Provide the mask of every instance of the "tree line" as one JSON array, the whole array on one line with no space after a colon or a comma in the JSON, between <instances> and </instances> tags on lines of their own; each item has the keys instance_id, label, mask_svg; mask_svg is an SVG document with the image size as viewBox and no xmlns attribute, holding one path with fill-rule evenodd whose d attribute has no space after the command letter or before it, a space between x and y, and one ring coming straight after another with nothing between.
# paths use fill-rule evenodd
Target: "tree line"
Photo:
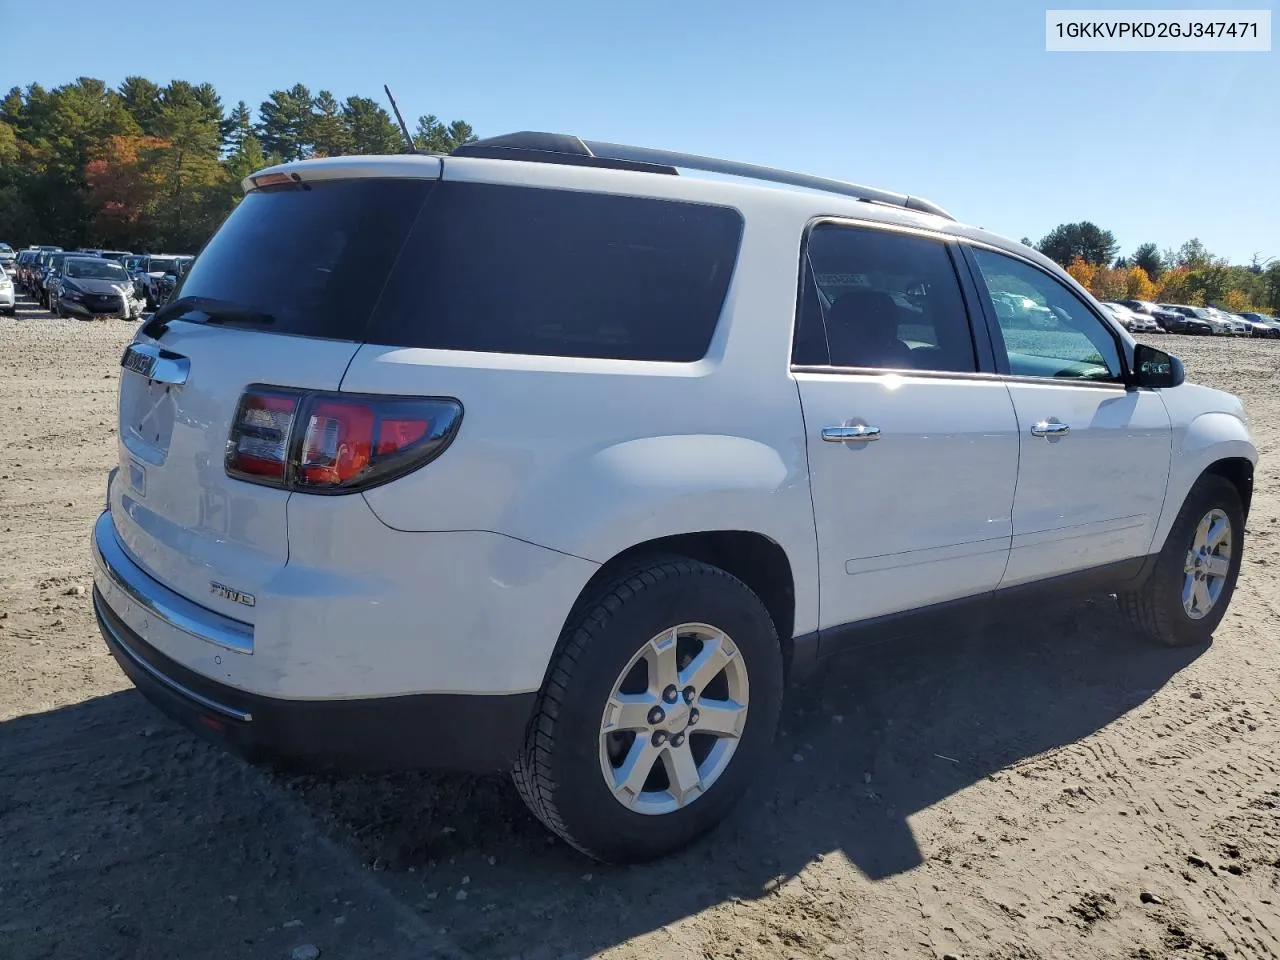
<instances>
[{"instance_id":1,"label":"tree line","mask_svg":"<svg viewBox=\"0 0 1280 960\"><path fill-rule=\"evenodd\" d=\"M226 110L213 84L176 80L164 85L133 75L114 88L87 76L48 91L39 84L12 88L0 103L0 239L14 244L51 243L66 247L99 246L118 249L192 252L200 248L240 198L243 177L272 163L311 157L404 152L406 148L399 126L377 100L356 95L340 100L329 90L312 91L303 84L271 92L254 112L243 100ZM1246 310L1280 311L1280 261L1254 259L1249 265L1234 265L1210 253L1198 239L1162 252L1153 242L1140 245L1130 256L1121 256L1113 233L1087 221L1058 225L1037 243L1022 239L1059 263L1100 299L1145 299ZM469 123L419 116L412 138L417 149L445 152L476 138Z\"/></svg>"},{"instance_id":2,"label":"tree line","mask_svg":"<svg viewBox=\"0 0 1280 960\"><path fill-rule=\"evenodd\" d=\"M271 92L254 113L244 100L227 110L213 85L176 80L164 85L133 75L114 88L87 76L48 91L39 84L12 88L0 103L0 240L14 244L47 243L72 248L92 246L139 251L195 252L240 199L242 178L273 162L323 156L401 153L407 149L400 127L376 100L356 95L340 100L328 89L312 93L305 84ZM444 122L429 114L418 118L412 140L419 149L444 152L477 138L465 121Z\"/></svg>"},{"instance_id":3,"label":"tree line","mask_svg":"<svg viewBox=\"0 0 1280 960\"><path fill-rule=\"evenodd\" d=\"M1155 243L1143 243L1129 256L1122 255L1113 234L1088 221L1058 225L1036 244L1025 237L1021 240L1065 267L1071 275L1101 300L1134 299L1202 306L1214 306L1233 312L1280 312L1280 258L1265 260L1256 254L1248 265L1232 265L1227 259L1213 255L1200 240L1192 238L1177 248L1160 249Z\"/></svg>"}]
</instances>

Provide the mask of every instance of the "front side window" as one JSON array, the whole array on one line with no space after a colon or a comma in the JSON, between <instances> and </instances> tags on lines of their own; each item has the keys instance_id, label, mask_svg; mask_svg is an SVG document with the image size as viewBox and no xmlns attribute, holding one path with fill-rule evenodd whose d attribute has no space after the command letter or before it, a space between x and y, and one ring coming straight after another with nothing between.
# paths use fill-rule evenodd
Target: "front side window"
<instances>
[{"instance_id":1,"label":"front side window","mask_svg":"<svg viewBox=\"0 0 1280 960\"><path fill-rule=\"evenodd\" d=\"M943 242L916 235L886 230L825 223L812 228L805 251L802 294L792 361L806 365L950 372L975 372L977 365L969 322L950 253Z\"/></svg>"},{"instance_id":2,"label":"front side window","mask_svg":"<svg viewBox=\"0 0 1280 960\"><path fill-rule=\"evenodd\" d=\"M1023 261L981 248L974 248L973 253L989 293L1011 375L1097 381L1117 381L1123 374L1117 343L1111 331L1075 293L1048 274Z\"/></svg>"}]
</instances>

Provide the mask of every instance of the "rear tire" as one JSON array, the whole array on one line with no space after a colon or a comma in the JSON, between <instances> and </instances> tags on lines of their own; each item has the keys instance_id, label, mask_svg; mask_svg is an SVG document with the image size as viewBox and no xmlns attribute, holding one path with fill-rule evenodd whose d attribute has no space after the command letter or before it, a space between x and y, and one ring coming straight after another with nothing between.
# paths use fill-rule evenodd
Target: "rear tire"
<instances>
[{"instance_id":1,"label":"rear tire","mask_svg":"<svg viewBox=\"0 0 1280 960\"><path fill-rule=\"evenodd\" d=\"M1243 549L1244 517L1242 502L1236 487L1223 477L1207 473L1196 482L1176 518L1149 578L1135 590L1118 595L1121 608L1137 630L1162 645L1173 647L1193 646L1207 643L1225 615L1238 578Z\"/></svg>"},{"instance_id":2,"label":"rear tire","mask_svg":"<svg viewBox=\"0 0 1280 960\"><path fill-rule=\"evenodd\" d=\"M694 560L657 558L619 573L575 609L560 638L513 771L515 785L527 805L544 825L590 858L613 863L643 862L674 852L719 825L769 756L783 694L783 661L773 621L755 592L723 570Z\"/></svg>"}]
</instances>

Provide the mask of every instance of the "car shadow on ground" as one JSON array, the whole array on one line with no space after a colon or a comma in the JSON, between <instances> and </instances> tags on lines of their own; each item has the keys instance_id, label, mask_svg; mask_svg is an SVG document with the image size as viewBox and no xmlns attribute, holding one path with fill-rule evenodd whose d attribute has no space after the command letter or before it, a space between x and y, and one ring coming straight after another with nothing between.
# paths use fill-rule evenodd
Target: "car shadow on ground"
<instances>
[{"instance_id":1,"label":"car shadow on ground","mask_svg":"<svg viewBox=\"0 0 1280 960\"><path fill-rule=\"evenodd\" d=\"M189 960L249 960L288 956L297 944L323 944L327 955L395 960L421 956L447 956L429 936L406 928L404 912L365 872L350 869L350 855L322 837L311 819L289 802L256 770L168 723L134 690L0 723L0 956L7 960L47 960L76 957L124 958L183 957Z\"/></svg>"},{"instance_id":2,"label":"car shadow on ground","mask_svg":"<svg viewBox=\"0 0 1280 960\"><path fill-rule=\"evenodd\" d=\"M359 883L380 880L421 928L441 932L473 957L586 956L731 899L761 898L773 880L794 875L819 857L842 853L871 881L912 869L923 857L906 819L996 771L1093 733L1139 705L1204 651L1155 649L1122 627L1113 602L1101 601L1019 613L1000 623L876 647L832 662L791 697L772 764L726 823L694 848L659 863L621 869L596 865L550 837L524 810L507 779L417 774L354 777L266 775L177 729L132 690L0 724L0 956L272 956L300 937L367 957L399 955L405 925ZM405 736L447 735L448 731L400 731Z\"/></svg>"},{"instance_id":3,"label":"car shadow on ground","mask_svg":"<svg viewBox=\"0 0 1280 960\"><path fill-rule=\"evenodd\" d=\"M1009 613L999 622L888 644L832 660L811 683L793 692L771 767L722 828L688 851L663 862L628 868L600 867L556 842L525 812L507 780L429 776L284 778L284 783L400 896L476 957L583 957L733 898L754 899L821 856L843 853L871 882L907 871L923 862L907 818L989 775L1037 755L1088 736L1138 706L1204 651L1161 649L1140 640L1123 624L1111 599Z\"/></svg>"}]
</instances>

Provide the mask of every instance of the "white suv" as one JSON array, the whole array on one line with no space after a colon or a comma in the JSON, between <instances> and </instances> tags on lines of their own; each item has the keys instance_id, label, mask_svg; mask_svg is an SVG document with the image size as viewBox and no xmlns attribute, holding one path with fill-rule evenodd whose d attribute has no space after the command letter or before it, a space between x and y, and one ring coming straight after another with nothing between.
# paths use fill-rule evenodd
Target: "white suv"
<instances>
[{"instance_id":1,"label":"white suv","mask_svg":"<svg viewBox=\"0 0 1280 960\"><path fill-rule=\"evenodd\" d=\"M1183 381L1181 362L1134 340L1068 275L1036 251L960 224L929 202L847 183L657 151L527 133L473 144L449 156L348 157L283 164L246 179L244 198L123 356L119 395L120 460L93 535L97 614L109 649L144 693L194 729L254 756L314 766L510 769L532 811L551 829L591 857L620 863L666 854L715 826L769 757L785 684L858 642L953 627L971 607L1034 591L1115 593L1138 629L1164 644L1202 644L1222 619L1239 571L1256 454L1239 400ZM737 181L677 175L678 168L739 175Z\"/></svg>"}]
</instances>

